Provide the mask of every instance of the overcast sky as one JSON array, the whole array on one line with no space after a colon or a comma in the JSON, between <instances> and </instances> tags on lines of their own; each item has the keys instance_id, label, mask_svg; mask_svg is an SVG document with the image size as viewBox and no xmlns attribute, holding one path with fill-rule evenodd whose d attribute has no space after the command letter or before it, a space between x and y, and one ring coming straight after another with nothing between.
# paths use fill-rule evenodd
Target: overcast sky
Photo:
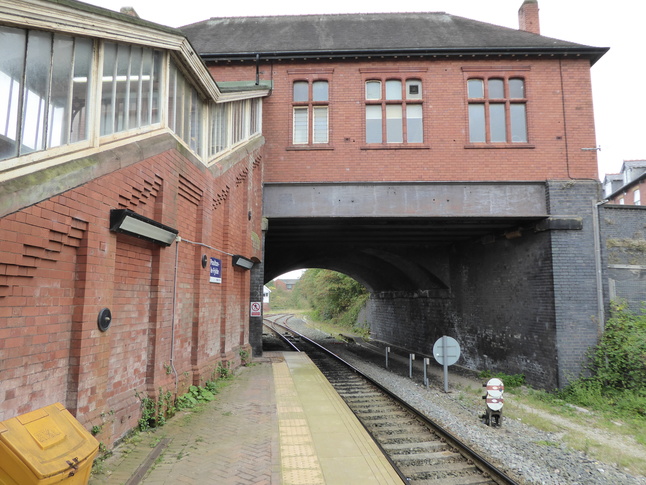
<instances>
[{"instance_id":1,"label":"overcast sky","mask_svg":"<svg viewBox=\"0 0 646 485\"><path fill-rule=\"evenodd\" d=\"M624 160L646 159L646 95L642 86L646 77L644 20L646 16L646 2L641 0L616 0L609 2L586 0L539 0L541 35L598 47L611 47L610 51L592 67L592 77L597 137L599 168L599 175L602 180L605 173L618 173ZM172 27L178 27L213 17L331 13L398 12L443 12L512 28L518 28L518 10L523 0L400 0L394 10L390 3L361 0L328 0L324 2L270 2L263 0L226 1L182 0L174 2L162 2L158 0L91 0L87 2L117 11L124 6L132 6L141 18ZM635 82L638 88L635 92L631 87Z\"/></svg>"}]
</instances>

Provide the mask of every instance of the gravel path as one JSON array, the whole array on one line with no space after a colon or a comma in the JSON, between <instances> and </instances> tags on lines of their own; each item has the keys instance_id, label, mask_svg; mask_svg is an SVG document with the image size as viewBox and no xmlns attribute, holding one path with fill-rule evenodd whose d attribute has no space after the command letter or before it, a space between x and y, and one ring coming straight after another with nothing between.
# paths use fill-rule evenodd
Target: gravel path
<instances>
[{"instance_id":1,"label":"gravel path","mask_svg":"<svg viewBox=\"0 0 646 485\"><path fill-rule=\"evenodd\" d=\"M324 333L310 327L301 320L294 318L289 321L290 327L317 341L324 344L367 375L404 399L464 442L469 444L481 454L522 484L558 485L565 484L596 485L646 485L646 477L633 477L611 465L594 460L582 453L568 448L557 433L542 431L516 420L504 419L502 427L493 429L481 423L480 416L484 411L484 404L478 408L468 400L460 401L457 393L443 393L443 381L437 373L430 377L432 386L428 389L420 383L385 369L380 355L375 356L354 344L340 344ZM482 386L479 381L451 374L448 382L469 382L472 387ZM407 363L402 368L407 369Z\"/></svg>"}]
</instances>

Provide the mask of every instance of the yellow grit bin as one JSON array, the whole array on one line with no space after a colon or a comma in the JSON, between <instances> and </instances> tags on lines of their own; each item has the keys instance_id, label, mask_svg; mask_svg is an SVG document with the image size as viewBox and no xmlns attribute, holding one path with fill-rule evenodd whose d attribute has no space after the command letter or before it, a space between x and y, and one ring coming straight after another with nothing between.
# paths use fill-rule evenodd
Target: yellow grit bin
<instances>
[{"instance_id":1,"label":"yellow grit bin","mask_svg":"<svg viewBox=\"0 0 646 485\"><path fill-rule=\"evenodd\" d=\"M59 402L52 405L0 422L0 485L48 485L52 484L71 485L88 484L93 461L98 451L99 443Z\"/></svg>"}]
</instances>

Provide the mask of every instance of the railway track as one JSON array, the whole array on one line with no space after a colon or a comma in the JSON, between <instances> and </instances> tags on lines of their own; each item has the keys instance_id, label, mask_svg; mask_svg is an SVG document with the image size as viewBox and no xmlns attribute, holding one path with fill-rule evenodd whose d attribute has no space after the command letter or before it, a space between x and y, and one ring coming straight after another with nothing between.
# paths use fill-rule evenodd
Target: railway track
<instances>
[{"instance_id":1,"label":"railway track","mask_svg":"<svg viewBox=\"0 0 646 485\"><path fill-rule=\"evenodd\" d=\"M288 342L291 348L306 352L337 391L399 472L404 482L413 485L430 485L513 484L517 483L448 432L331 352L285 325L289 319L289 315L278 315L265 324Z\"/></svg>"}]
</instances>

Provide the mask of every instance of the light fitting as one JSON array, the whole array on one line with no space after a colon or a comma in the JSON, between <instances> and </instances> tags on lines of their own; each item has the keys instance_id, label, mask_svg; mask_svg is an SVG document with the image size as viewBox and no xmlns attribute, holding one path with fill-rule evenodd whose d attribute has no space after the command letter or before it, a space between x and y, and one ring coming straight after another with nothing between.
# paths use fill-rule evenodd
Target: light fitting
<instances>
[{"instance_id":1,"label":"light fitting","mask_svg":"<svg viewBox=\"0 0 646 485\"><path fill-rule=\"evenodd\" d=\"M110 230L114 232L127 234L142 239L153 242L166 247L176 240L178 230L165 225L136 213L128 209L114 209L110 211Z\"/></svg>"}]
</instances>

